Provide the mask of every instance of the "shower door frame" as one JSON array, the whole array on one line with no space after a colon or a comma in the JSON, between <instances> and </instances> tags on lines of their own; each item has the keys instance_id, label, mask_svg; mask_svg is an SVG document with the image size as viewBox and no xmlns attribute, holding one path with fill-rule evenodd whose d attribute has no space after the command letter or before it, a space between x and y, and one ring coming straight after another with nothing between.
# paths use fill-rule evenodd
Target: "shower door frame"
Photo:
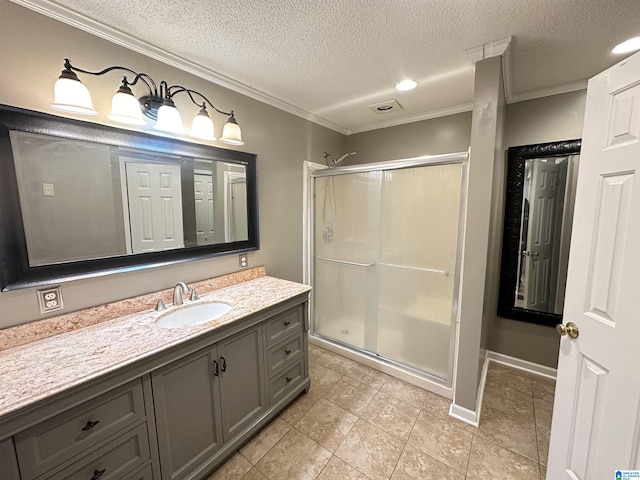
<instances>
[{"instance_id":1,"label":"shower door frame","mask_svg":"<svg viewBox=\"0 0 640 480\"><path fill-rule=\"evenodd\" d=\"M459 302L462 255L467 193L467 176L469 151L447 154L422 156L376 163L371 163L349 166L309 170L307 178L310 182L310 194L306 212L309 218L308 229L305 233L308 237L308 248L306 262L309 266L305 280L307 284L314 286L315 272L315 234L316 216L315 209L316 187L315 178L381 171L396 170L429 166L461 164L461 184L456 256L452 302L451 326L454 330L450 337L448 368L448 377L445 381L437 376L392 359L322 335L314 332L315 322L315 292L311 292L309 306L309 317L310 321L309 342L363 363L383 372L451 399L453 398L453 387L455 380L459 326Z\"/></svg>"}]
</instances>

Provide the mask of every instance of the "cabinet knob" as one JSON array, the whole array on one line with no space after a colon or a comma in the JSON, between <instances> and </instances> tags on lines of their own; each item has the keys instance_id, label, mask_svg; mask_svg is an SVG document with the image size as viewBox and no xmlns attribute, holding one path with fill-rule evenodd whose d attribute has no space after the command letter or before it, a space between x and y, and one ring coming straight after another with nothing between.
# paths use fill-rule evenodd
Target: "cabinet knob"
<instances>
[{"instance_id":1,"label":"cabinet knob","mask_svg":"<svg viewBox=\"0 0 640 480\"><path fill-rule=\"evenodd\" d=\"M215 360L213 361L214 367L214 376L218 376L219 374L219 366L217 360Z\"/></svg>"},{"instance_id":2,"label":"cabinet knob","mask_svg":"<svg viewBox=\"0 0 640 480\"><path fill-rule=\"evenodd\" d=\"M290 383L292 381L292 377L286 377L286 383Z\"/></svg>"},{"instance_id":3,"label":"cabinet knob","mask_svg":"<svg viewBox=\"0 0 640 480\"><path fill-rule=\"evenodd\" d=\"M84 427L83 426L82 431L88 431L94 428L99 422L100 421L88 421Z\"/></svg>"},{"instance_id":4,"label":"cabinet knob","mask_svg":"<svg viewBox=\"0 0 640 480\"><path fill-rule=\"evenodd\" d=\"M91 480L98 480L106 471L106 469L101 469L103 470L95 470L92 477L91 476Z\"/></svg>"},{"instance_id":5,"label":"cabinet knob","mask_svg":"<svg viewBox=\"0 0 640 480\"><path fill-rule=\"evenodd\" d=\"M285 355L287 355L291 354L291 350L285 350Z\"/></svg>"},{"instance_id":6,"label":"cabinet knob","mask_svg":"<svg viewBox=\"0 0 640 480\"><path fill-rule=\"evenodd\" d=\"M284 325L285 327L290 325L291 322L289 321L284 321Z\"/></svg>"}]
</instances>

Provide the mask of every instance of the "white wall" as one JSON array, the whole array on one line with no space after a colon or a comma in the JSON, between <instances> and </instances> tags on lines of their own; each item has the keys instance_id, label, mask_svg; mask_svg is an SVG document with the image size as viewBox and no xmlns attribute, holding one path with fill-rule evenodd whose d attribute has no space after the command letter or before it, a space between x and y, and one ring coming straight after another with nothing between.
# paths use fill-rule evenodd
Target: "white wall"
<instances>
[{"instance_id":1,"label":"white wall","mask_svg":"<svg viewBox=\"0 0 640 480\"><path fill-rule=\"evenodd\" d=\"M6 0L0 0L0 43L3 47L0 81L0 103L50 113L54 83L62 68L64 58L68 58L83 69L96 70L112 65L122 65L147 73L158 81L163 79L172 84L181 84L202 92L223 109L234 109L246 144L236 149L258 154L260 233L261 249L249 255L250 266L266 264L268 274L296 281L302 281L302 174L304 160L323 162L322 151L340 152L345 150L345 139L343 135L171 67L152 59L31 11ZM99 278L69 282L61 285L66 312L171 287L179 280L188 282L238 271L238 258L234 255ZM0 328L40 319L35 288L0 293ZM95 107L102 113L96 117L76 117L81 119L106 124L111 123L106 116L110 108L111 98L119 84L120 75L115 73L101 77L83 77L83 81L91 90ZM225 117L215 116L218 137ZM182 98L178 107L190 112L191 107Z\"/></svg>"}]
</instances>

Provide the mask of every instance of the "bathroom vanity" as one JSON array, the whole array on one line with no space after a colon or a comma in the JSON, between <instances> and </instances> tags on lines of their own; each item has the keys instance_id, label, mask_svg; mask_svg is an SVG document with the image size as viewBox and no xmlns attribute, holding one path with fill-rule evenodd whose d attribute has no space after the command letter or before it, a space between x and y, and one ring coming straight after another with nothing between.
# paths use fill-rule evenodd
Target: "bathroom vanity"
<instances>
[{"instance_id":1,"label":"bathroom vanity","mask_svg":"<svg viewBox=\"0 0 640 480\"><path fill-rule=\"evenodd\" d=\"M203 295L196 303L219 302L231 305L230 311L214 321L188 328L160 328L157 320L176 308L189 308L190 303L160 313L150 309L0 352L0 468L2 480L138 480L203 479L309 387L307 344L307 318L308 286L269 277L261 277Z\"/></svg>"}]
</instances>

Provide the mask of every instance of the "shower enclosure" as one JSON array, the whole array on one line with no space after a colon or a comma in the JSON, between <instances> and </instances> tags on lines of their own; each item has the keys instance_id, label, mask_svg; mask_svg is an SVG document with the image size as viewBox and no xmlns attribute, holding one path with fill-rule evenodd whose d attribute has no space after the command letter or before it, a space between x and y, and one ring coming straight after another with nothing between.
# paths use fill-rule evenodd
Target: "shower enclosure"
<instances>
[{"instance_id":1,"label":"shower enclosure","mask_svg":"<svg viewBox=\"0 0 640 480\"><path fill-rule=\"evenodd\" d=\"M312 172L313 217L312 222L312 336L350 349L443 385L450 385L453 372L454 346L456 328L463 190L468 154L464 153L425 157L384 163L325 169Z\"/></svg>"}]
</instances>

